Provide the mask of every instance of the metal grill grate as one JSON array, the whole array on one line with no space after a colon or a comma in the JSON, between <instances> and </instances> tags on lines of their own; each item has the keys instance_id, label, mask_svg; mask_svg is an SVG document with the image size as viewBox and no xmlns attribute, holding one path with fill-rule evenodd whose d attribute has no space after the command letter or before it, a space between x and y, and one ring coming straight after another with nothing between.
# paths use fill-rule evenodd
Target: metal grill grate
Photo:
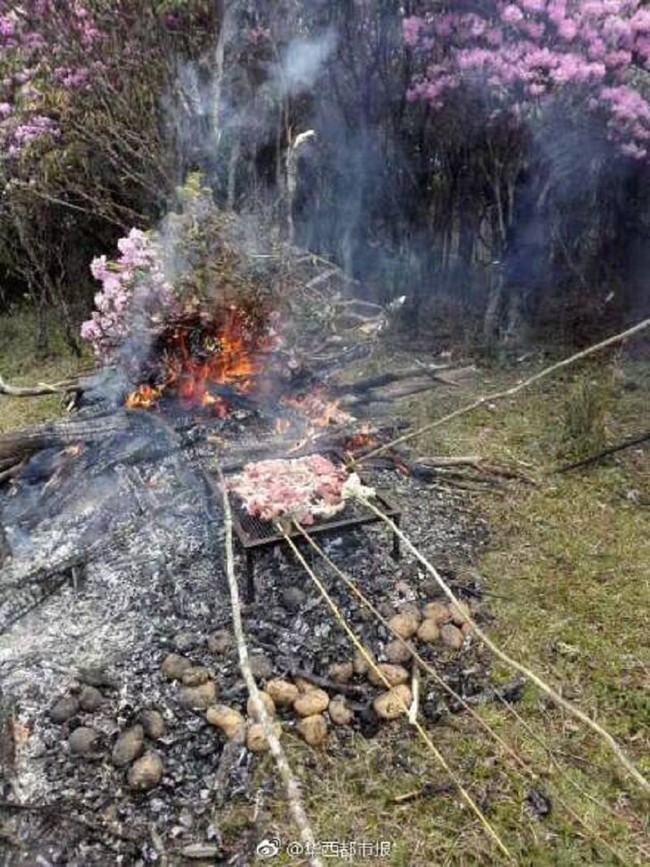
<instances>
[{"instance_id":1,"label":"metal grill grate","mask_svg":"<svg viewBox=\"0 0 650 867\"><path fill-rule=\"evenodd\" d=\"M285 540L273 523L262 521L246 512L239 497L234 494L230 494L233 516L233 527L238 540L245 553L247 569L247 596L250 602L255 597L254 576L254 560L255 552L265 548L283 544ZM314 524L305 528L310 535L338 535L381 520L376 514L357 500L346 503L345 509L331 518L317 518ZM401 513L390 501L384 493L377 492L375 502L382 512L399 525ZM392 555L395 560L399 558L399 538L392 533ZM338 453L330 452L326 455L334 462L340 464L345 463ZM289 537L298 541L302 538L301 533L294 528L287 531Z\"/></svg>"}]
</instances>

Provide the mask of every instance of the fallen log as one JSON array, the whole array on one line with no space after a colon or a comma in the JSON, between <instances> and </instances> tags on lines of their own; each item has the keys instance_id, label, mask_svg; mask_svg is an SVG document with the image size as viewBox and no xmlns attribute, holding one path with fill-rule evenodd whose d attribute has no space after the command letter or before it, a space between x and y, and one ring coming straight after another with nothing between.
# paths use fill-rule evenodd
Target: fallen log
<instances>
[{"instance_id":1,"label":"fallen log","mask_svg":"<svg viewBox=\"0 0 650 867\"><path fill-rule=\"evenodd\" d=\"M8 470L42 449L58 446L64 446L83 441L88 441L119 432L129 430L131 423L128 411L106 414L89 419L85 418L46 423L29 428L13 431L0 435L0 471Z\"/></svg>"}]
</instances>

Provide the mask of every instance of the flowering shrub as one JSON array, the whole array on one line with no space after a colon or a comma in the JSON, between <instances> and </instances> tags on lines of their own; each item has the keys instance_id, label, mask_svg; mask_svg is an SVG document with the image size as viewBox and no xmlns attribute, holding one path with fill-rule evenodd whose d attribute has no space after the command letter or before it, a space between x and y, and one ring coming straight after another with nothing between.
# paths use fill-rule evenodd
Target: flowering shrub
<instances>
[{"instance_id":1,"label":"flowering shrub","mask_svg":"<svg viewBox=\"0 0 650 867\"><path fill-rule=\"evenodd\" d=\"M219 30L215 24L216 4L205 0L0 0L0 283L12 285L14 298L27 292L38 310L54 304L63 317L70 344L74 346L76 307L85 302L87 263L99 245L110 245L132 225L146 227L159 218L171 194L185 145L169 120L178 101L175 89L179 64L202 56L213 45ZM195 109L186 101L181 110L192 116Z\"/></svg>"},{"instance_id":2,"label":"flowering shrub","mask_svg":"<svg viewBox=\"0 0 650 867\"><path fill-rule=\"evenodd\" d=\"M81 325L81 335L104 363L118 359L128 365L141 361L142 349L151 346L153 338L182 321L204 321L208 326L232 305L243 311L251 322L258 321L269 327L273 291L266 276L256 273L257 261L254 256L249 263L246 254L247 230L217 208L210 189L203 186L203 176L194 172L177 192L178 209L169 213L157 231L145 232L135 228L117 242L119 255L114 261L103 255L93 259L90 268L93 277L101 282L102 288L95 296L95 309L90 318ZM125 358L119 351L126 342L132 358Z\"/></svg>"},{"instance_id":3,"label":"flowering shrub","mask_svg":"<svg viewBox=\"0 0 650 867\"><path fill-rule=\"evenodd\" d=\"M114 353L130 334L135 322L150 334L159 330L168 317L177 310L178 302L173 288L166 278L162 256L159 245L154 237L133 227L126 237L121 238L117 244L120 255L116 261L108 261L105 254L92 260L91 267L92 275L102 283L102 290L95 295L95 309L90 318L81 325L81 337L92 345L96 355L104 361L110 361Z\"/></svg>"},{"instance_id":4,"label":"flowering shrub","mask_svg":"<svg viewBox=\"0 0 650 867\"><path fill-rule=\"evenodd\" d=\"M105 69L101 54L107 34L102 34L99 21L91 10L91 5L77 0L63 4L48 0L27 0L20 5L4 0L0 4L0 38L2 78L0 82L0 137L5 149L5 159L16 159L32 144L39 141L54 143L62 134L57 118L61 113L62 105L56 111L56 102L77 90L89 88L93 73ZM65 19L65 30L60 29Z\"/></svg>"},{"instance_id":5,"label":"flowering shrub","mask_svg":"<svg viewBox=\"0 0 650 867\"><path fill-rule=\"evenodd\" d=\"M5 147L5 158L18 158L30 144L40 141L54 143L65 129L66 116L83 94L90 94L98 84L108 82L117 95L122 94L132 78L135 68L157 59L160 53L162 34L188 25L209 25L206 0L177 4L161 1L150 3L127 0L25 0L19 5L10 0L0 0L0 139ZM142 40L143 31L148 31L150 38ZM174 5L179 5L178 12L169 11Z\"/></svg>"},{"instance_id":6,"label":"flowering shrub","mask_svg":"<svg viewBox=\"0 0 650 867\"><path fill-rule=\"evenodd\" d=\"M404 42L422 56L427 69L410 84L409 99L422 100L439 109L462 88L474 88L484 95L494 115L505 109L518 117L536 112L546 99L567 95L582 101L589 111L603 115L610 136L628 156L643 160L648 156L650 139L650 11L638 0L497 0L475 4L475 11L451 12L435 8L425 15L406 18L403 23Z\"/></svg>"}]
</instances>

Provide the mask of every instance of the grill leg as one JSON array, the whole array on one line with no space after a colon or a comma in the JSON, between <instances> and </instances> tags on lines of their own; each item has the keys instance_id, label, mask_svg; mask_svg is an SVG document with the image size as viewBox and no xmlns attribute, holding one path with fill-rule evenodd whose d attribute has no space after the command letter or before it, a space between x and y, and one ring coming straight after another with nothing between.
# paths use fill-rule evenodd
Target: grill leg
<instances>
[{"instance_id":1,"label":"grill leg","mask_svg":"<svg viewBox=\"0 0 650 867\"><path fill-rule=\"evenodd\" d=\"M246 550L246 579L245 598L247 604L252 604L255 600L254 564L254 556L252 550Z\"/></svg>"},{"instance_id":2,"label":"grill leg","mask_svg":"<svg viewBox=\"0 0 650 867\"><path fill-rule=\"evenodd\" d=\"M396 561L400 560L401 555L400 544L400 538L396 533L392 533L392 558ZM401 522L401 516L397 516L392 519L399 529Z\"/></svg>"}]
</instances>

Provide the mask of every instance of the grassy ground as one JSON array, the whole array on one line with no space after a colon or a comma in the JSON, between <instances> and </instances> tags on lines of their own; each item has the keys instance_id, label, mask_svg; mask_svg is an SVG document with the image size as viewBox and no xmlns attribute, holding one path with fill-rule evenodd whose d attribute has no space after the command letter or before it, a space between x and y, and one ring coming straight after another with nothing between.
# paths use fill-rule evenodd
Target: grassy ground
<instances>
[{"instance_id":1,"label":"grassy ground","mask_svg":"<svg viewBox=\"0 0 650 867\"><path fill-rule=\"evenodd\" d=\"M490 521L491 542L476 566L490 592L491 634L505 650L535 670L613 733L646 776L650 776L650 652L646 619L650 594L650 456L647 449L630 450L591 469L562 475L547 473L555 464L648 428L650 368L611 360L606 364L585 366L509 401L486 408L422 438L416 449L421 454L480 454L488 458L519 462L539 485L512 484L506 496L486 494L474 497L473 507ZM523 723L494 704L481 709L481 715L536 771L535 783L518 772L516 765L467 715L450 716L429 729L435 743L479 803L519 865L611 864L622 863L650 863L648 806L598 739L531 688L516 707ZM388 857L352 857L351 863L400 865L491 864L505 861L454 792L424 794L399 805L394 797L419 790L425 783L444 784L449 780L406 723L384 726L377 738L368 741L351 734L337 735L328 752L313 752L291 737L286 738L289 757L304 783L306 805L319 841L389 842ZM267 785L273 774L270 760L259 769L261 801L254 806L232 806L218 818L226 843L277 833L285 843L297 835L288 825L281 787ZM37 363L29 349L28 320L0 321L0 374L16 383L59 379L73 372L80 363L65 354ZM404 403L400 414L418 425L532 372L533 368L485 371L455 391L443 389ZM57 398L11 400L1 397L0 430L31 423L59 411ZM551 797L551 814L541 819L528 805L536 790ZM284 854L270 861L275 864L301 862ZM509 680L512 673L496 668L495 679Z\"/></svg>"},{"instance_id":2,"label":"grassy ground","mask_svg":"<svg viewBox=\"0 0 650 867\"><path fill-rule=\"evenodd\" d=\"M41 381L51 383L66 379L93 362L88 354L80 358L73 355L65 343L60 329L53 322L49 330L51 340L50 352L44 357L37 357L35 345L36 324L34 314L27 310L17 310L11 315L0 317L0 375L10 385L33 385ZM13 428L24 427L53 418L62 413L61 398L55 394L35 398L11 398L0 394L0 433Z\"/></svg>"},{"instance_id":3,"label":"grassy ground","mask_svg":"<svg viewBox=\"0 0 650 867\"><path fill-rule=\"evenodd\" d=\"M484 494L474 499L474 507L489 519L492 541L476 566L491 594L492 636L510 654L525 663L608 729L645 774L650 777L650 651L646 621L650 594L650 456L647 450L635 449L590 469L559 476L547 473L553 466L647 429L650 394L650 371L646 365L623 365L611 359L606 364L585 366L511 401L478 412L421 438L415 450L420 454L476 454L517 463L538 480L538 486L512 485L506 496ZM523 723L495 705L481 709L482 718L533 767L538 779L532 783L467 715L450 717L430 729L436 744L473 794L518 864L547 865L650 863L648 805L597 737L529 687L517 707ZM443 783L448 780L414 733L398 722L370 743L358 737L342 743L338 752L316 756L291 740L289 750L304 780L309 811L319 840L390 841L391 855L368 863L406 865L506 863L455 794L427 795L399 805L394 796L420 790L424 782ZM496 391L533 371L486 371L451 395L446 389L406 403L401 414L419 426L484 393ZM269 806L277 834L285 840L296 834L287 828L280 798ZM529 805L537 790L551 797L551 815L539 819ZM494 678L509 680L513 674L497 667Z\"/></svg>"}]
</instances>

